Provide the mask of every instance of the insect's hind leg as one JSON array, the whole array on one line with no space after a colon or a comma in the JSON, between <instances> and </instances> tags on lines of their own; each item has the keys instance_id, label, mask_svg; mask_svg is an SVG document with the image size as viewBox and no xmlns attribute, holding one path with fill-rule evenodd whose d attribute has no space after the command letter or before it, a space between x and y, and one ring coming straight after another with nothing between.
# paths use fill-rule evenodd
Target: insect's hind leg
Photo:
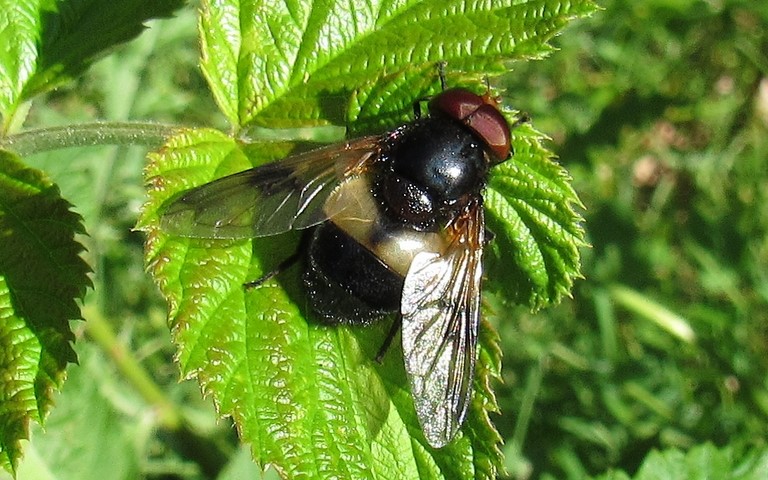
<instances>
[{"instance_id":1,"label":"insect's hind leg","mask_svg":"<svg viewBox=\"0 0 768 480\"><path fill-rule=\"evenodd\" d=\"M246 291L258 287L272 278L291 267L301 259L311 236L306 233L304 233L294 253L289 256L282 261L273 269L255 280L244 283L243 287Z\"/></svg>"},{"instance_id":2,"label":"insect's hind leg","mask_svg":"<svg viewBox=\"0 0 768 480\"><path fill-rule=\"evenodd\" d=\"M382 363L384 355L386 354L390 347L394 339L401 327L402 321L402 317L400 313L398 313L396 318L393 322L388 332L386 337L379 350L375 358L375 361L380 364Z\"/></svg>"}]
</instances>

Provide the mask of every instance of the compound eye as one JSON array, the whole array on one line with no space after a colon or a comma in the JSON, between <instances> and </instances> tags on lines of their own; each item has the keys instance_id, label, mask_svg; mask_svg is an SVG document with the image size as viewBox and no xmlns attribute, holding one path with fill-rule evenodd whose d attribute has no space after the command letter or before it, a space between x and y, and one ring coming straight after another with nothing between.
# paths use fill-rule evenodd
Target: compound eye
<instances>
[{"instance_id":1,"label":"compound eye","mask_svg":"<svg viewBox=\"0 0 768 480\"><path fill-rule=\"evenodd\" d=\"M431 115L445 115L461 122L467 126L486 144L487 150L491 155L496 163L506 160L510 153L510 130L507 121L501 114L492 98L488 96L480 96L461 88L454 88L445 91L433 98L428 105Z\"/></svg>"},{"instance_id":2,"label":"compound eye","mask_svg":"<svg viewBox=\"0 0 768 480\"><path fill-rule=\"evenodd\" d=\"M510 148L511 136L509 126L506 120L501 114L498 109L488 104L483 104L463 120L486 144L497 162L503 161L509 156L511 147Z\"/></svg>"},{"instance_id":3,"label":"compound eye","mask_svg":"<svg viewBox=\"0 0 768 480\"><path fill-rule=\"evenodd\" d=\"M454 119L462 121L485 103L482 97L462 88L453 88L444 91L431 99L428 105L430 114L435 115L446 115Z\"/></svg>"},{"instance_id":4,"label":"compound eye","mask_svg":"<svg viewBox=\"0 0 768 480\"><path fill-rule=\"evenodd\" d=\"M418 228L425 228L429 226L434 222L435 214L435 209L433 201L429 194L423 189L417 186L412 182L397 175L393 175L386 178L383 185L382 194L388 207L402 222Z\"/></svg>"}]
</instances>

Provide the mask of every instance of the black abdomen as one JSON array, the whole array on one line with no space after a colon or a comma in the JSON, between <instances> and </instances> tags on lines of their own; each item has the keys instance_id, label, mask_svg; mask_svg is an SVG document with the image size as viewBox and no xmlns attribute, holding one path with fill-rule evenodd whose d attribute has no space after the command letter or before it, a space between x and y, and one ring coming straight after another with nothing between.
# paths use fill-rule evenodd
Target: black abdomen
<instances>
[{"instance_id":1,"label":"black abdomen","mask_svg":"<svg viewBox=\"0 0 768 480\"><path fill-rule=\"evenodd\" d=\"M371 252L330 221L317 227L312 234L304 276L304 281L313 308L328 323L368 324L388 314L399 310L403 282L403 278L388 268Z\"/></svg>"}]
</instances>

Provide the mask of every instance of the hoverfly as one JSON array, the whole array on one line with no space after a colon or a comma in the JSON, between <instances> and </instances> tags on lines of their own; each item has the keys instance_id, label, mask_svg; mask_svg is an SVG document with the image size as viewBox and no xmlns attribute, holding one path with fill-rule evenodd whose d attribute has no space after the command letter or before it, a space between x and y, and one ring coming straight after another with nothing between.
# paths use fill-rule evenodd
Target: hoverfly
<instances>
[{"instance_id":1,"label":"hoverfly","mask_svg":"<svg viewBox=\"0 0 768 480\"><path fill-rule=\"evenodd\" d=\"M187 237L239 239L274 235L291 230L307 230L303 282L313 309L328 323L368 324L396 311L399 317L405 366L419 423L429 444L437 449L451 441L464 421L471 396L476 357L485 230L482 193L491 167L510 157L510 127L492 97L456 88L443 91L428 102L429 114L383 134L364 137L288 157L280 161L243 171L192 189L167 203L161 210L161 228L169 234Z\"/></svg>"}]
</instances>

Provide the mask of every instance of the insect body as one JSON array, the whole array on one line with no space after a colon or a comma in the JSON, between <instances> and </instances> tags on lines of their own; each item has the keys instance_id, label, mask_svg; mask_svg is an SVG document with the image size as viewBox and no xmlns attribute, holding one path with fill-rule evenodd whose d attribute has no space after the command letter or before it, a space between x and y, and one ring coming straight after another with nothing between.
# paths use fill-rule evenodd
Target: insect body
<instances>
[{"instance_id":1,"label":"insect body","mask_svg":"<svg viewBox=\"0 0 768 480\"><path fill-rule=\"evenodd\" d=\"M400 315L405 366L420 424L430 446L441 447L452 439L463 422L471 396L479 320L483 246L485 231L481 196L491 167L510 157L510 128L492 99L461 89L448 89L429 101L429 115L381 135L368 136L301 154L219 179L188 191L165 206L161 213L161 226L168 233L181 236L209 238L248 238L271 235L294 229L310 229L303 280L313 308L329 323L367 324L394 312Z\"/></svg>"}]
</instances>

